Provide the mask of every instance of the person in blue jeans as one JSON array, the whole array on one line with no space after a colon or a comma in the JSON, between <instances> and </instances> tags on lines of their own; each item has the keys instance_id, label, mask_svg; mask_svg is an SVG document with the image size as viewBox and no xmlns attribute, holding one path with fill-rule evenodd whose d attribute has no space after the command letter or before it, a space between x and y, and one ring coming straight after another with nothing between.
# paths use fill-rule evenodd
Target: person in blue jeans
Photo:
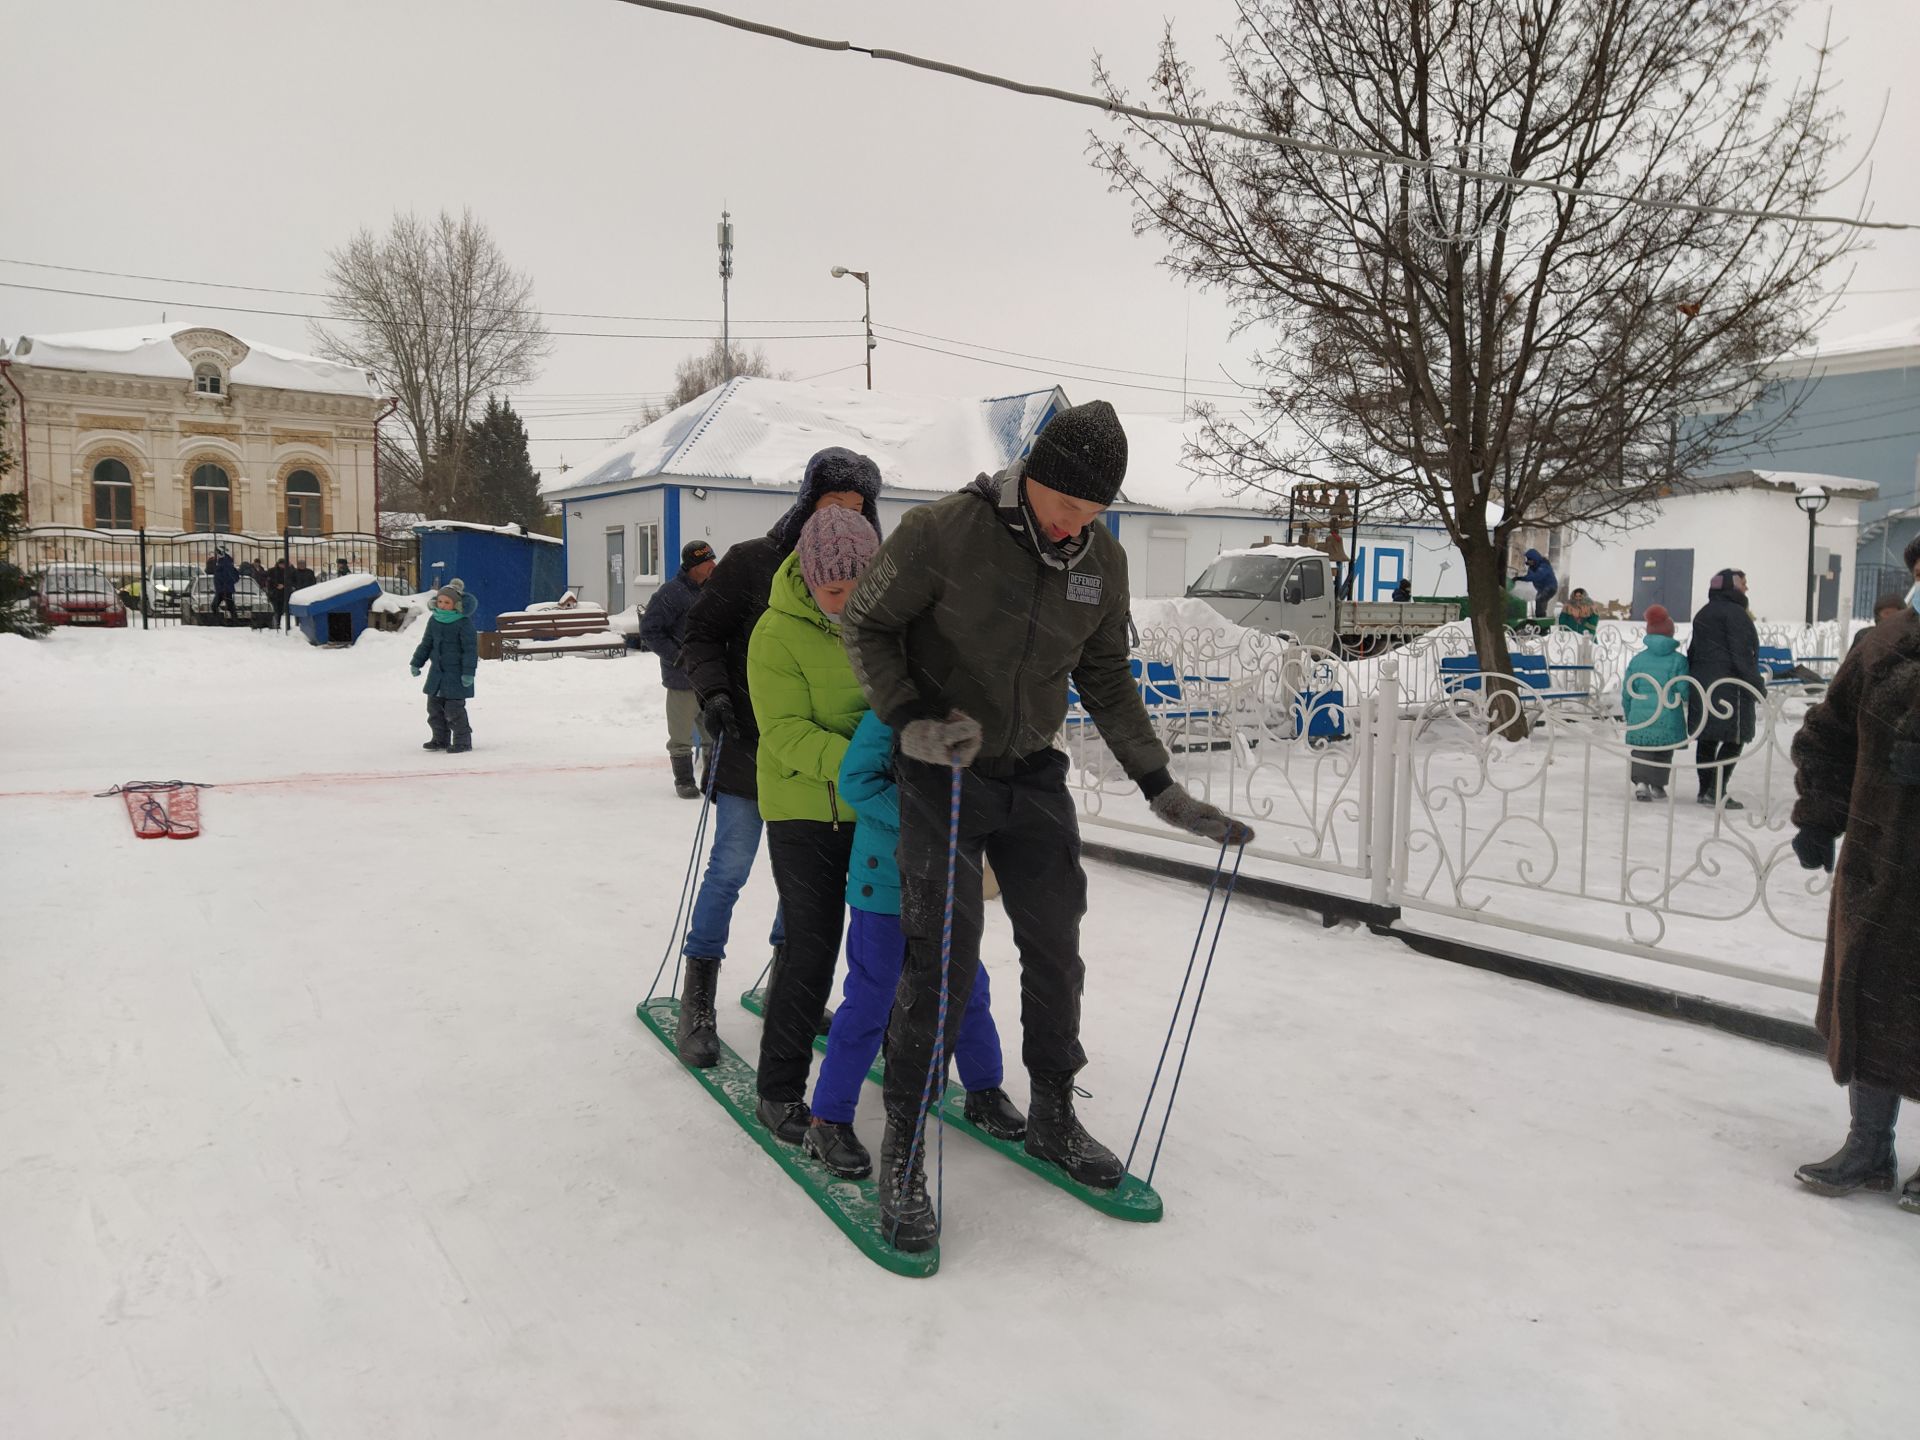
<instances>
[{"instance_id":1,"label":"person in blue jeans","mask_svg":"<svg viewBox=\"0 0 1920 1440\"><path fill-rule=\"evenodd\" d=\"M900 836L899 794L893 771L894 732L870 711L856 728L840 768L838 793L857 813L847 891L850 919L846 942L847 974L816 1083L805 1147L829 1169L845 1178L863 1178L872 1172L872 1158L852 1128L860 1087L879 1051L903 969L907 944L900 920L901 893L896 854ZM965 1111L968 1121L999 1140L1021 1140L1026 1134L1026 1120L1001 1087L1004 1078L1000 1040L991 1015L986 968L981 966L955 1039L955 1061L967 1093Z\"/></svg>"}]
</instances>

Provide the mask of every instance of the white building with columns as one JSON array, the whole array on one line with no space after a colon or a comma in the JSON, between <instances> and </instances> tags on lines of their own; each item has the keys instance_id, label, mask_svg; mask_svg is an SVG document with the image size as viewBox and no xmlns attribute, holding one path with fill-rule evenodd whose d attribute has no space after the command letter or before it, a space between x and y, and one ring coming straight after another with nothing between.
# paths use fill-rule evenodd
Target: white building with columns
<instances>
[{"instance_id":1,"label":"white building with columns","mask_svg":"<svg viewBox=\"0 0 1920 1440\"><path fill-rule=\"evenodd\" d=\"M103 531L210 532L269 535L376 531L375 421L385 407L368 371L259 343L207 325L162 322L123 329L21 337L0 345L0 393L14 462L0 489L25 494L27 524Z\"/></svg>"}]
</instances>

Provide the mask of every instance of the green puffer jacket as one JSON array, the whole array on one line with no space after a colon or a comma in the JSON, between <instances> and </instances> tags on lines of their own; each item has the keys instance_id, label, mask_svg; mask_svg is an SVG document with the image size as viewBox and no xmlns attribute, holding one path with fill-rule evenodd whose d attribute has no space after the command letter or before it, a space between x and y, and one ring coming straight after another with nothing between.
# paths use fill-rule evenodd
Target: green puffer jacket
<instances>
[{"instance_id":1,"label":"green puffer jacket","mask_svg":"<svg viewBox=\"0 0 1920 1440\"><path fill-rule=\"evenodd\" d=\"M752 706L760 732L756 768L759 808L764 821L807 820L855 823L855 811L837 797L837 777L852 734L868 707L835 625L822 614L801 577L797 557L790 554L775 573L766 610L755 626L748 646L747 673Z\"/></svg>"}]
</instances>

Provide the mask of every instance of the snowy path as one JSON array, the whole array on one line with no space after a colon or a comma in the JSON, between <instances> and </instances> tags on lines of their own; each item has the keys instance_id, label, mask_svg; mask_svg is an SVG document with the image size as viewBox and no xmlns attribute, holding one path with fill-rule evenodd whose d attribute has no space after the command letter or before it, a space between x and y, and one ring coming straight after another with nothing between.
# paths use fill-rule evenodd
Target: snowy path
<instances>
[{"instance_id":1,"label":"snowy path","mask_svg":"<svg viewBox=\"0 0 1920 1440\"><path fill-rule=\"evenodd\" d=\"M0 1433L32 1437L981 1435L1615 1436L1625 1434L1882 1435L1911 1422L1920 1224L1880 1197L1825 1203L1798 1192L1791 1166L1829 1149L1843 1123L1843 1100L1815 1061L1417 958L1394 944L1248 904L1229 923L1160 1177L1169 1217L1157 1228L1118 1225L958 1139L947 1147L948 1230L938 1278L904 1282L864 1262L632 1019L659 952L695 816L667 787L651 661L483 666L473 756L423 767L419 698L394 637L324 654L262 637L186 632L0 643L0 890L6 938L0 968ZM1088 1120L1109 1141L1127 1138L1199 911L1191 889L1096 867L1087 937ZM209 792L201 841L136 843L118 803L84 797L116 780L176 775L253 783ZM772 891L763 867L743 905L726 994L757 974ZM726 1008L727 1038L751 1048L757 1022ZM877 1094L869 1090L860 1127L877 1144ZM1010 978L1003 925L988 956Z\"/></svg>"}]
</instances>

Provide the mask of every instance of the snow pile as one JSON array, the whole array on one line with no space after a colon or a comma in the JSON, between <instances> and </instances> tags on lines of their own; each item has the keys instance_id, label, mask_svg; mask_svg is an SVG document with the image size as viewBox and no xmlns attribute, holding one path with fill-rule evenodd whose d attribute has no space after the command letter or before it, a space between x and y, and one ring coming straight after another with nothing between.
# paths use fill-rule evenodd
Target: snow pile
<instances>
[{"instance_id":1,"label":"snow pile","mask_svg":"<svg viewBox=\"0 0 1920 1440\"><path fill-rule=\"evenodd\" d=\"M523 526L512 523L498 526L447 520L423 520L410 527L416 531L459 531L496 534L531 540L558 546L564 543L559 538L529 531Z\"/></svg>"},{"instance_id":2,"label":"snow pile","mask_svg":"<svg viewBox=\"0 0 1920 1440\"><path fill-rule=\"evenodd\" d=\"M87 371L193 381L193 367L175 342L175 336L194 330L215 330L224 335L232 334L219 326L192 323L158 322L149 325L53 335L20 336L9 355L18 364L54 369ZM370 374L362 369L232 335L247 347L247 353L230 371L231 382L287 390L374 398L377 392Z\"/></svg>"},{"instance_id":3,"label":"snow pile","mask_svg":"<svg viewBox=\"0 0 1920 1440\"><path fill-rule=\"evenodd\" d=\"M371 574L355 572L336 577L293 591L289 597L289 604L293 606L311 606L350 595L369 588L380 591L377 579Z\"/></svg>"}]
</instances>

